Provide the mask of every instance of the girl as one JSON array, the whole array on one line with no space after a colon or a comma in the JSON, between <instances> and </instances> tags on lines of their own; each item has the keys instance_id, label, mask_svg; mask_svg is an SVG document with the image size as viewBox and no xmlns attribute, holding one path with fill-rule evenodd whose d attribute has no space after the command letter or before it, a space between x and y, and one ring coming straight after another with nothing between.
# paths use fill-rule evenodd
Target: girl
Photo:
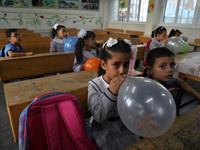
<instances>
[{"instance_id":1,"label":"girl","mask_svg":"<svg viewBox=\"0 0 200 150\"><path fill-rule=\"evenodd\" d=\"M147 42L145 49L144 59L143 64L145 68L147 65L146 58L147 60L147 55L149 52L151 50L155 48L161 47L165 47L166 41L167 43L166 37L167 31L165 27L161 26L157 28L152 31L152 36L151 34L152 39Z\"/></svg>"},{"instance_id":2,"label":"girl","mask_svg":"<svg viewBox=\"0 0 200 150\"><path fill-rule=\"evenodd\" d=\"M157 48L150 51L147 57L147 65L148 65L146 74L145 72L143 75L153 79L162 84L167 88L174 86L176 86L200 100L200 93L197 92L193 89L185 82L181 79L177 78L173 78L174 68L175 65L174 56L173 52L166 48ZM179 108L180 102L178 101L177 96L178 93L173 92L173 93L177 95L172 95L174 98L177 105L177 111ZM170 91L171 92L172 94L172 91Z\"/></svg>"},{"instance_id":3,"label":"girl","mask_svg":"<svg viewBox=\"0 0 200 150\"><path fill-rule=\"evenodd\" d=\"M166 37L167 31L165 27L161 26L152 31L152 36L151 34L152 40L149 46L149 50L151 50L155 48L161 47L165 47L166 41L167 43Z\"/></svg>"},{"instance_id":4,"label":"girl","mask_svg":"<svg viewBox=\"0 0 200 150\"><path fill-rule=\"evenodd\" d=\"M179 36L183 33L179 30L177 29L172 29L169 34L168 38L176 36L177 37L181 37Z\"/></svg>"},{"instance_id":5,"label":"girl","mask_svg":"<svg viewBox=\"0 0 200 150\"><path fill-rule=\"evenodd\" d=\"M75 56L73 68L73 71L76 72L84 70L84 65L87 60L94 57L98 57L98 51L95 49L96 45L95 36L94 32L85 30L86 29L81 29L78 33L78 40L75 47Z\"/></svg>"},{"instance_id":6,"label":"girl","mask_svg":"<svg viewBox=\"0 0 200 150\"><path fill-rule=\"evenodd\" d=\"M67 28L66 30L65 26L57 24L56 23L53 27L51 34L52 39L53 39L51 43L50 52L64 52L64 45L67 35Z\"/></svg>"},{"instance_id":7,"label":"girl","mask_svg":"<svg viewBox=\"0 0 200 150\"><path fill-rule=\"evenodd\" d=\"M101 57L102 61L98 71L98 77L90 81L89 80L88 93L88 111L92 114L91 125L91 137L94 142L97 146L98 149L109 150L122 150L126 148L130 145L139 140L138 136L130 132L123 124L119 117L117 109L117 97L118 91L128 72L129 66L129 61L131 57L131 46L128 44L131 42L126 42L127 40L120 40L110 38L104 45L101 53Z\"/></svg>"}]
</instances>

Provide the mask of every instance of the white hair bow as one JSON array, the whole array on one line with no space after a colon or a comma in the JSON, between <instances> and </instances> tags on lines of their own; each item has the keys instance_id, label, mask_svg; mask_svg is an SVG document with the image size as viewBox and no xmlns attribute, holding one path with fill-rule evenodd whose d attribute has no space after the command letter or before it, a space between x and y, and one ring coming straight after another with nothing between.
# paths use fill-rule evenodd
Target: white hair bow
<instances>
[{"instance_id":1,"label":"white hair bow","mask_svg":"<svg viewBox=\"0 0 200 150\"><path fill-rule=\"evenodd\" d=\"M60 25L56 23L53 27L56 31L57 30L57 26Z\"/></svg>"},{"instance_id":2,"label":"white hair bow","mask_svg":"<svg viewBox=\"0 0 200 150\"><path fill-rule=\"evenodd\" d=\"M85 35L86 37L87 31L86 29L81 29L78 33L78 35L77 33L78 38L83 38Z\"/></svg>"}]
</instances>

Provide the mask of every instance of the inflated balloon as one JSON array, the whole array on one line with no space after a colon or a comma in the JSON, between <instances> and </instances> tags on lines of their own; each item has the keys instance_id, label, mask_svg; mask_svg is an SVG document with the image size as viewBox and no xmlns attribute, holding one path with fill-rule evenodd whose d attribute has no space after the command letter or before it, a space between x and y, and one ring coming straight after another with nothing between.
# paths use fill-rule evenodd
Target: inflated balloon
<instances>
[{"instance_id":1,"label":"inflated balloon","mask_svg":"<svg viewBox=\"0 0 200 150\"><path fill-rule=\"evenodd\" d=\"M173 98L169 91L165 87L159 83L151 79L140 77L135 77L127 76L121 86L118 93L117 104L119 115L122 121L127 128L132 132L140 136L145 137L156 137L161 135L169 130L175 120L176 114L176 106Z\"/></svg>"},{"instance_id":2,"label":"inflated balloon","mask_svg":"<svg viewBox=\"0 0 200 150\"><path fill-rule=\"evenodd\" d=\"M74 51L75 50L75 46L77 42L78 38L73 36L72 36L68 38L67 38L64 44L64 51Z\"/></svg>"},{"instance_id":3,"label":"inflated balloon","mask_svg":"<svg viewBox=\"0 0 200 150\"><path fill-rule=\"evenodd\" d=\"M182 38L176 37L171 37L167 39L166 48L170 49L174 54L185 53L187 53L189 49L189 47L187 43L188 42L185 42Z\"/></svg>"},{"instance_id":4,"label":"inflated balloon","mask_svg":"<svg viewBox=\"0 0 200 150\"><path fill-rule=\"evenodd\" d=\"M98 58L94 58L96 57L88 59L84 65L85 70L89 70L98 69L98 67L101 62L102 61Z\"/></svg>"}]
</instances>

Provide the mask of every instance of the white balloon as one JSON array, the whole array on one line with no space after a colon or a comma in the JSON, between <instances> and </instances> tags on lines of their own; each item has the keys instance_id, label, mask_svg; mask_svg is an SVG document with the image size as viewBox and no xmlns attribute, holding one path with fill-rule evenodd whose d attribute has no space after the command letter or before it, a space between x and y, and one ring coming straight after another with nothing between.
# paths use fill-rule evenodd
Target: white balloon
<instances>
[{"instance_id":1,"label":"white balloon","mask_svg":"<svg viewBox=\"0 0 200 150\"><path fill-rule=\"evenodd\" d=\"M140 77L134 77L128 76L122 84L119 90L117 104L119 115L122 121L127 128L132 132L140 136L145 137L156 137L168 131L174 122L176 115L176 108L174 100L172 96L168 90L164 86L157 82L151 79Z\"/></svg>"},{"instance_id":2,"label":"white balloon","mask_svg":"<svg viewBox=\"0 0 200 150\"><path fill-rule=\"evenodd\" d=\"M176 37L171 37L167 39L166 48L167 48L173 52L175 54L181 53L185 46L184 45L184 40L182 38Z\"/></svg>"}]
</instances>

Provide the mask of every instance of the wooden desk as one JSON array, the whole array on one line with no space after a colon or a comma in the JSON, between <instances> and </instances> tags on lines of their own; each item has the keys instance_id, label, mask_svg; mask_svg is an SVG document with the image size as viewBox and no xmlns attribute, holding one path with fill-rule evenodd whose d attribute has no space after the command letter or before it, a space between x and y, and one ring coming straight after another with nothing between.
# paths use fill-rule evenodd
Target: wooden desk
<instances>
[{"instance_id":1,"label":"wooden desk","mask_svg":"<svg viewBox=\"0 0 200 150\"><path fill-rule=\"evenodd\" d=\"M158 137L154 138L145 138L127 148L127 150L199 150L200 148L200 123L199 125L200 119L200 106L199 106L194 109L179 118L176 119L175 122L171 128L168 132Z\"/></svg>"},{"instance_id":2,"label":"wooden desk","mask_svg":"<svg viewBox=\"0 0 200 150\"><path fill-rule=\"evenodd\" d=\"M194 51L196 51L197 47L200 47L200 43L188 43L188 45L193 46L194 46Z\"/></svg>"},{"instance_id":3,"label":"wooden desk","mask_svg":"<svg viewBox=\"0 0 200 150\"><path fill-rule=\"evenodd\" d=\"M46 53L36 54L32 56L16 57L10 58L12 57L1 57L0 60L0 81L12 80L22 78L48 74L53 73L72 70L74 59L74 53L57 52L55 53Z\"/></svg>"},{"instance_id":4,"label":"wooden desk","mask_svg":"<svg viewBox=\"0 0 200 150\"><path fill-rule=\"evenodd\" d=\"M85 116L89 116L89 113L87 109L87 95L88 81L92 80L93 78L97 77L97 71L95 70L93 71L84 71L53 76L35 79L16 82L15 82L4 84L4 90L6 101L7 108L10 120L12 130L14 139L15 143L16 142L18 138L19 117L21 113L36 96L46 93L50 92L57 91L65 92L74 94L79 100L83 109ZM143 73L136 71L135 71L130 75L140 75Z\"/></svg>"}]
</instances>

